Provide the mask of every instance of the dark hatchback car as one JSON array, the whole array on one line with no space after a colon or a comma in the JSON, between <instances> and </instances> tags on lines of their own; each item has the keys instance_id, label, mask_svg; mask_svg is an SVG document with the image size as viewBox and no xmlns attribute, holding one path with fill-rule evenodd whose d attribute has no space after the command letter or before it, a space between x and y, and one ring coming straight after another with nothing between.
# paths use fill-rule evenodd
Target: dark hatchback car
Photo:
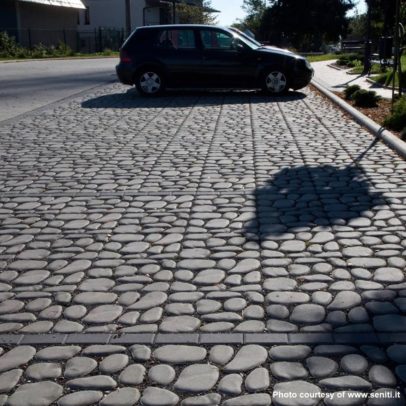
<instances>
[{"instance_id":1,"label":"dark hatchback car","mask_svg":"<svg viewBox=\"0 0 406 406\"><path fill-rule=\"evenodd\" d=\"M120 62L116 68L119 79L123 84L134 85L141 94L150 96L159 94L167 88L181 87L218 88L261 88L269 94L281 94L290 89L299 89L304 87L310 82L314 71L306 59L291 52L273 47L267 47L250 40L236 31L207 25L163 25L137 28L124 43L120 51Z\"/></svg>"}]
</instances>

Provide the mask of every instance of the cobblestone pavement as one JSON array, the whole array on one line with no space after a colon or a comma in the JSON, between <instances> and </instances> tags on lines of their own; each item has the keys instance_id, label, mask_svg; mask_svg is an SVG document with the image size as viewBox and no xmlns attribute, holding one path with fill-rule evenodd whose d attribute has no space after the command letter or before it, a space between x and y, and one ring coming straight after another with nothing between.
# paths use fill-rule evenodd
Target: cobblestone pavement
<instances>
[{"instance_id":1,"label":"cobblestone pavement","mask_svg":"<svg viewBox=\"0 0 406 406\"><path fill-rule=\"evenodd\" d=\"M405 405L403 383L406 379L406 326L405 237L406 203L405 162L309 89L276 100L250 92L230 93L178 93L155 99L141 98L115 83L46 111L0 127L0 342L4 346L0 360L0 405L190 405L261 406L274 405ZM353 397L356 393L374 394L369 399Z\"/></svg>"}]
</instances>

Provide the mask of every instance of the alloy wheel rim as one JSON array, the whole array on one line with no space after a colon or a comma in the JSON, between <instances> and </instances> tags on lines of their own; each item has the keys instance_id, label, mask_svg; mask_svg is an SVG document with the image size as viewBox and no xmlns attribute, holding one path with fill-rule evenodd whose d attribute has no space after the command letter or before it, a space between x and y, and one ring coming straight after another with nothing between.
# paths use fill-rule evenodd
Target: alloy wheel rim
<instances>
[{"instance_id":1,"label":"alloy wheel rim","mask_svg":"<svg viewBox=\"0 0 406 406\"><path fill-rule=\"evenodd\" d=\"M159 76L159 75L154 72L146 72L141 76L140 83L141 88L145 93L149 94L153 94L156 93L160 90L161 86L161 80Z\"/></svg>"},{"instance_id":2,"label":"alloy wheel rim","mask_svg":"<svg viewBox=\"0 0 406 406\"><path fill-rule=\"evenodd\" d=\"M266 78L266 86L268 90L269 91L273 93L279 93L285 90L287 82L286 76L281 72L279 71L275 71L270 73L269 73Z\"/></svg>"}]
</instances>

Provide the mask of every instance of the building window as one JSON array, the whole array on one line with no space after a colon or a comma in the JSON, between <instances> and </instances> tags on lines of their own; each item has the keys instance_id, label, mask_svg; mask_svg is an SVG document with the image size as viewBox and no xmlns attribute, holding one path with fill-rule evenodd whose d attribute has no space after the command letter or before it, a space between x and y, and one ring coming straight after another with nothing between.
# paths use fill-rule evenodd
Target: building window
<instances>
[{"instance_id":1,"label":"building window","mask_svg":"<svg viewBox=\"0 0 406 406\"><path fill-rule=\"evenodd\" d=\"M84 24L86 25L90 25L90 13L89 6L87 6L85 11L84 14Z\"/></svg>"},{"instance_id":2,"label":"building window","mask_svg":"<svg viewBox=\"0 0 406 406\"><path fill-rule=\"evenodd\" d=\"M80 15L81 14L79 10L77 13L77 25L80 25L81 22Z\"/></svg>"}]
</instances>

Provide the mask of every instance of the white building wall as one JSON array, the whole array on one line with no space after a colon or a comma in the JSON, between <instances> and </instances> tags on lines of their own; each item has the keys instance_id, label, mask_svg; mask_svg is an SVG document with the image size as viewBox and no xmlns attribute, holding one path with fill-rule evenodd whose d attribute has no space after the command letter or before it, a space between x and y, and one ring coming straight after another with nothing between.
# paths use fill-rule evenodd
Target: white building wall
<instances>
[{"instance_id":1,"label":"white building wall","mask_svg":"<svg viewBox=\"0 0 406 406\"><path fill-rule=\"evenodd\" d=\"M125 13L125 0L82 0L85 5L89 7L90 19L90 24L86 25L85 22L85 10L80 11L78 28L91 30L100 28L112 28L121 30L126 28ZM145 0L131 0L131 24L132 30L143 25L144 17L144 8L147 6ZM153 20L159 23L159 8L147 8L145 11L148 21Z\"/></svg>"}]
</instances>

